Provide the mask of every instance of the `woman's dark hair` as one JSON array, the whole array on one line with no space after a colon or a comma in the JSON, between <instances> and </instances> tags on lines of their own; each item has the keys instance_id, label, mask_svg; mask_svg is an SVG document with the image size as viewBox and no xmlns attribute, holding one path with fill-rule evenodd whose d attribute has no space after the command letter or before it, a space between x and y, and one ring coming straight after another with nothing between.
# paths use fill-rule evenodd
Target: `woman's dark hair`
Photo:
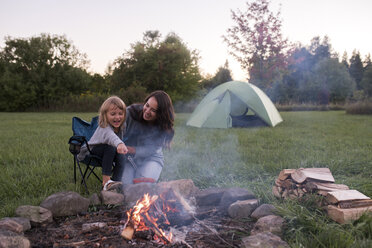
<instances>
[{"instance_id":1,"label":"woman's dark hair","mask_svg":"<svg viewBox=\"0 0 372 248\"><path fill-rule=\"evenodd\" d=\"M158 90L151 93L145 98L144 103L146 103L151 97L155 98L158 104L156 115L156 119L154 123L155 125L159 126L161 130L165 132L165 147L170 148L170 144L173 138L174 134L174 118L175 114L171 98L169 96L165 91ZM146 124L146 122L143 118L143 110L139 113L134 114L135 109L132 116L136 119Z\"/></svg>"},{"instance_id":2,"label":"woman's dark hair","mask_svg":"<svg viewBox=\"0 0 372 248\"><path fill-rule=\"evenodd\" d=\"M144 102L146 103L151 97L155 98L158 104L157 110L156 113L157 119L156 117L155 124L159 126L160 126L161 130L165 131L166 136L165 137L165 146L170 149L170 144L173 138L174 134L174 110L171 98L169 96L166 92L159 90L151 93L146 97Z\"/></svg>"}]
</instances>

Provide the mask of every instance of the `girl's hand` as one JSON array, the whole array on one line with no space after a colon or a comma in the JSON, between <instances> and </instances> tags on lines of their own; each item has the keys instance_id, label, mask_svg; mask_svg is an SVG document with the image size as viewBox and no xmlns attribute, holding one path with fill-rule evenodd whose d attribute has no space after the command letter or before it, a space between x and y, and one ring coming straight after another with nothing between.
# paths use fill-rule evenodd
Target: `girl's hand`
<instances>
[{"instance_id":1,"label":"girl's hand","mask_svg":"<svg viewBox=\"0 0 372 248\"><path fill-rule=\"evenodd\" d=\"M130 146L126 147L128 148L128 153L131 154L135 154L136 152L136 151L135 147Z\"/></svg>"},{"instance_id":2,"label":"girl's hand","mask_svg":"<svg viewBox=\"0 0 372 248\"><path fill-rule=\"evenodd\" d=\"M126 154L128 153L128 149L124 143L120 143L117 147L117 153L122 154Z\"/></svg>"}]
</instances>

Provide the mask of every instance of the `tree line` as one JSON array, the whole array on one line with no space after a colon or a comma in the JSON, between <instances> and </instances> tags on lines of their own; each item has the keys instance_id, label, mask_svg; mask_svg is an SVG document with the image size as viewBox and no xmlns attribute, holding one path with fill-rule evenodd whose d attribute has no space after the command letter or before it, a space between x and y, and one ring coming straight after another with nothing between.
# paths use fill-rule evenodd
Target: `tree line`
<instances>
[{"instance_id":1,"label":"tree line","mask_svg":"<svg viewBox=\"0 0 372 248\"><path fill-rule=\"evenodd\" d=\"M142 40L135 42L108 67L104 75L88 72L89 61L86 54L80 52L66 36L47 34L42 34L28 38L5 37L5 47L0 49L0 111L54 110L96 110L103 99L110 95L117 95L123 98L127 104L141 101L149 92L160 89L168 92L177 106L196 98L199 99L212 89L222 83L233 80L227 60L213 75L201 75L198 63L200 59L197 49L189 49L178 34L170 33L164 37L157 30L144 32ZM294 44L282 37L280 11L276 13L270 12L270 0L256 0L246 4L246 10L231 11L234 25L226 31L223 40L227 45L230 53L240 62L242 68L247 72L248 80L265 91L274 102L284 104L309 103L315 104L344 103L350 101L366 99L372 97L372 71L371 60L369 55L362 60L360 53L356 49L349 59L346 51L341 58L333 50L328 37L314 37L308 45ZM84 106L79 109L75 106Z\"/></svg>"},{"instance_id":2,"label":"tree line","mask_svg":"<svg viewBox=\"0 0 372 248\"><path fill-rule=\"evenodd\" d=\"M232 18L235 24L227 30L224 40L227 44L230 52L240 63L249 75L249 81L264 90L273 101L285 104L292 103L308 103L317 104L344 103L349 100L362 100L372 96L372 70L370 54L362 61L360 54L356 49L349 60L346 51L340 60L338 54L333 51L329 38L314 37L309 45L295 44L284 38L281 32L282 23L279 11L274 14L270 9L270 0L257 0L246 4L247 8L243 10L232 11Z\"/></svg>"}]
</instances>

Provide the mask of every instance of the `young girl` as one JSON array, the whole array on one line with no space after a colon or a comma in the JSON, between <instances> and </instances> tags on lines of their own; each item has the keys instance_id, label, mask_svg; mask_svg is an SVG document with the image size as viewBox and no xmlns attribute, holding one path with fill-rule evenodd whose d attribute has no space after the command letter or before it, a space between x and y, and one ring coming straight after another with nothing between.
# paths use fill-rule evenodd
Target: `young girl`
<instances>
[{"instance_id":1,"label":"young girl","mask_svg":"<svg viewBox=\"0 0 372 248\"><path fill-rule=\"evenodd\" d=\"M118 96L112 96L106 99L100 108L99 113L99 125L91 138L88 142L92 154L96 155L102 158L102 180L103 190L107 190L116 181L121 181L121 176L123 168L122 162L124 159L121 154L125 154L129 151L123 141L125 129L126 105ZM83 146L79 155L79 160L83 160L88 152L87 147ZM113 162L115 162L114 170L112 168ZM113 173L111 181L111 172Z\"/></svg>"}]
</instances>

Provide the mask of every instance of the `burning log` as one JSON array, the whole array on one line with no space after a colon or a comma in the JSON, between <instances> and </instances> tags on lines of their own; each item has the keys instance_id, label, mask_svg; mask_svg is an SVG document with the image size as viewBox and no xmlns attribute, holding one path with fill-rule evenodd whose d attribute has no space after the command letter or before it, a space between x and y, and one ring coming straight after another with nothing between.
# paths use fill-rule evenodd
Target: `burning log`
<instances>
[{"instance_id":1,"label":"burning log","mask_svg":"<svg viewBox=\"0 0 372 248\"><path fill-rule=\"evenodd\" d=\"M162 229L160 229L156 223L157 222L152 222L150 217L146 214L147 215L145 219L144 220L147 226L148 226L154 231L156 236L160 239L164 241L165 244L171 243L171 240L172 236L170 233L169 238Z\"/></svg>"},{"instance_id":2,"label":"burning log","mask_svg":"<svg viewBox=\"0 0 372 248\"><path fill-rule=\"evenodd\" d=\"M132 240L134 235L135 229L135 227L131 224L127 225L126 225L121 233L121 236L127 240Z\"/></svg>"},{"instance_id":3,"label":"burning log","mask_svg":"<svg viewBox=\"0 0 372 248\"><path fill-rule=\"evenodd\" d=\"M142 227L142 229L146 229L143 224L143 222L141 223L142 218L141 214L148 211L153 202L155 202L158 197L159 196L154 196L150 197L147 193L142 198L137 201L135 206L127 212L127 215L128 219L121 234L122 237L130 241L133 237L135 230L139 228L140 227Z\"/></svg>"},{"instance_id":4,"label":"burning log","mask_svg":"<svg viewBox=\"0 0 372 248\"><path fill-rule=\"evenodd\" d=\"M170 226L174 222L182 223L186 221L188 222L193 221L193 215L192 213L193 209L182 196L177 193L173 189L169 188L159 196L155 195L150 197L149 194L145 194L142 198L137 201L135 206L127 212L127 221L121 233L122 237L128 240L132 240L136 231L143 231L150 230L155 234L153 239L159 240L165 244L172 243L172 233L166 234L162 228L165 226ZM173 217L175 220L169 221L168 219Z\"/></svg>"}]
</instances>

